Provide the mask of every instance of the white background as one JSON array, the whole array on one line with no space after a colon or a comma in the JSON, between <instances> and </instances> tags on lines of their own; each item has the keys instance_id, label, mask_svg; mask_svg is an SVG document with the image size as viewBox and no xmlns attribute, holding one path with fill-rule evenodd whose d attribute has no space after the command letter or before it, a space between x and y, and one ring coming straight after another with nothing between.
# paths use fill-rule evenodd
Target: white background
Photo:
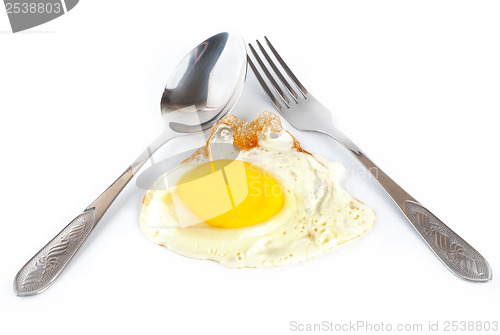
<instances>
[{"instance_id":1,"label":"white background","mask_svg":"<svg viewBox=\"0 0 500 335\"><path fill-rule=\"evenodd\" d=\"M227 1L83 1L61 18L22 33L11 34L6 14L0 12L0 89L1 197L2 229L0 236L0 333L83 334L100 331L170 334L289 334L291 320L303 323L365 321L376 323L423 323L426 330L428 321L499 321L499 260L498 171L500 63L500 4L496 1ZM375 227L363 237L314 260L282 268L229 270L213 262L186 259L153 244L139 232L138 219L143 191L133 181L112 206L86 244L57 282L41 295L24 298L14 296L11 283L18 269L39 249L110 184L161 130L159 101L165 82L183 56L203 39L224 30L240 32L248 42L267 34L307 88L332 111L336 123L387 173L486 257L495 273L492 283L476 284L460 280L446 270L375 182L362 173L346 178L344 186L378 213ZM291 130L307 150L344 162L352 172L360 168L349 155L332 140ZM233 114L247 120L272 107L250 72L245 90ZM164 150L181 152L188 142L175 139Z\"/></svg>"}]
</instances>

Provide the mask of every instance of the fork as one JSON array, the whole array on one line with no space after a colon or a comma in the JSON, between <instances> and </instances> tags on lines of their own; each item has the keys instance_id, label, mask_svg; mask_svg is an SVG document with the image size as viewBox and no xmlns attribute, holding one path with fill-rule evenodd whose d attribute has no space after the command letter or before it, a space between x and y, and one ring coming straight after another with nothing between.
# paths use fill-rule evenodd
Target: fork
<instances>
[{"instance_id":1,"label":"fork","mask_svg":"<svg viewBox=\"0 0 500 335\"><path fill-rule=\"evenodd\" d=\"M361 149L333 125L331 115L327 108L314 98L300 82L283 60L268 39L264 36L266 48L257 39L256 43L260 53L249 43L251 55L262 70L258 70L252 58L248 55L248 62L260 84L273 104L286 120L294 127L302 131L320 132L333 138L350 151L368 170L393 200L427 244L448 269L460 278L476 282L486 282L492 279L492 271L484 257L420 203L411 196L397 184L365 155ZM264 78L268 80L269 86Z\"/></svg>"}]
</instances>

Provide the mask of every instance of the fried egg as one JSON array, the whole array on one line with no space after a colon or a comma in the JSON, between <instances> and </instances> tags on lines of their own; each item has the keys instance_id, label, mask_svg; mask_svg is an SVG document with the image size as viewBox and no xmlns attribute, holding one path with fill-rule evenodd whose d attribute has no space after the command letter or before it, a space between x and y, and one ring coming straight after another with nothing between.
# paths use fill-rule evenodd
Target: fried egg
<instances>
[{"instance_id":1,"label":"fried egg","mask_svg":"<svg viewBox=\"0 0 500 335\"><path fill-rule=\"evenodd\" d=\"M375 214L370 208L348 194L339 184L345 169L342 164L303 150L297 140L281 126L280 119L272 113L264 112L251 122L244 122L229 114L213 128L210 138L206 144L176 168L162 176L145 195L140 216L140 227L143 233L155 243L166 247L174 252L191 258L212 260L231 268L280 266L303 261L319 255L336 246L356 238L365 232L374 224Z\"/></svg>"}]
</instances>

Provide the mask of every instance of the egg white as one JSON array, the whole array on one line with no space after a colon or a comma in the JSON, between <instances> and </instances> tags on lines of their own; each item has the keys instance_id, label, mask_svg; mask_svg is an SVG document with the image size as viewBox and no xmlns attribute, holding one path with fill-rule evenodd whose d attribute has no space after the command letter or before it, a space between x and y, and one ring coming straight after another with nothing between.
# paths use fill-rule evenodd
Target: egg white
<instances>
[{"instance_id":1,"label":"egg white","mask_svg":"<svg viewBox=\"0 0 500 335\"><path fill-rule=\"evenodd\" d=\"M273 132L270 126L260 134L257 146L251 149L238 151L236 159L251 163L272 176L281 184L285 197L283 208L267 221L251 226L240 228L215 228L203 222L196 222L185 226L179 219L180 215L185 215L186 208L181 208L175 200L175 180L187 171L210 160L210 156L199 153L164 176L155 185L165 185L164 189L155 189L147 192L141 212L140 227L143 233L154 242L186 257L216 261L229 268L280 266L303 261L317 256L338 245L356 238L365 232L374 224L375 214L370 208L352 197L341 188L340 181L345 169L341 163L331 161L319 155L312 155L294 148L294 139L287 131ZM222 127L215 134L228 130Z\"/></svg>"}]
</instances>

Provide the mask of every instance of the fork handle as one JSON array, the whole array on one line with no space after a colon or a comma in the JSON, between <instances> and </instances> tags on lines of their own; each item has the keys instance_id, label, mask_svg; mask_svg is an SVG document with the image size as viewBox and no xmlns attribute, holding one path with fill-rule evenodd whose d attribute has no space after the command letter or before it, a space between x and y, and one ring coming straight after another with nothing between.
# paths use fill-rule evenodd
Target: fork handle
<instances>
[{"instance_id":1,"label":"fork handle","mask_svg":"<svg viewBox=\"0 0 500 335\"><path fill-rule=\"evenodd\" d=\"M359 147L339 131L335 128L334 135L328 134L346 147L368 170L394 201L420 235L436 255L444 264L449 270L459 277L468 280L478 282L486 282L492 279L492 272L490 266L483 256L433 214L425 207L417 201L395 182L364 154Z\"/></svg>"}]
</instances>

